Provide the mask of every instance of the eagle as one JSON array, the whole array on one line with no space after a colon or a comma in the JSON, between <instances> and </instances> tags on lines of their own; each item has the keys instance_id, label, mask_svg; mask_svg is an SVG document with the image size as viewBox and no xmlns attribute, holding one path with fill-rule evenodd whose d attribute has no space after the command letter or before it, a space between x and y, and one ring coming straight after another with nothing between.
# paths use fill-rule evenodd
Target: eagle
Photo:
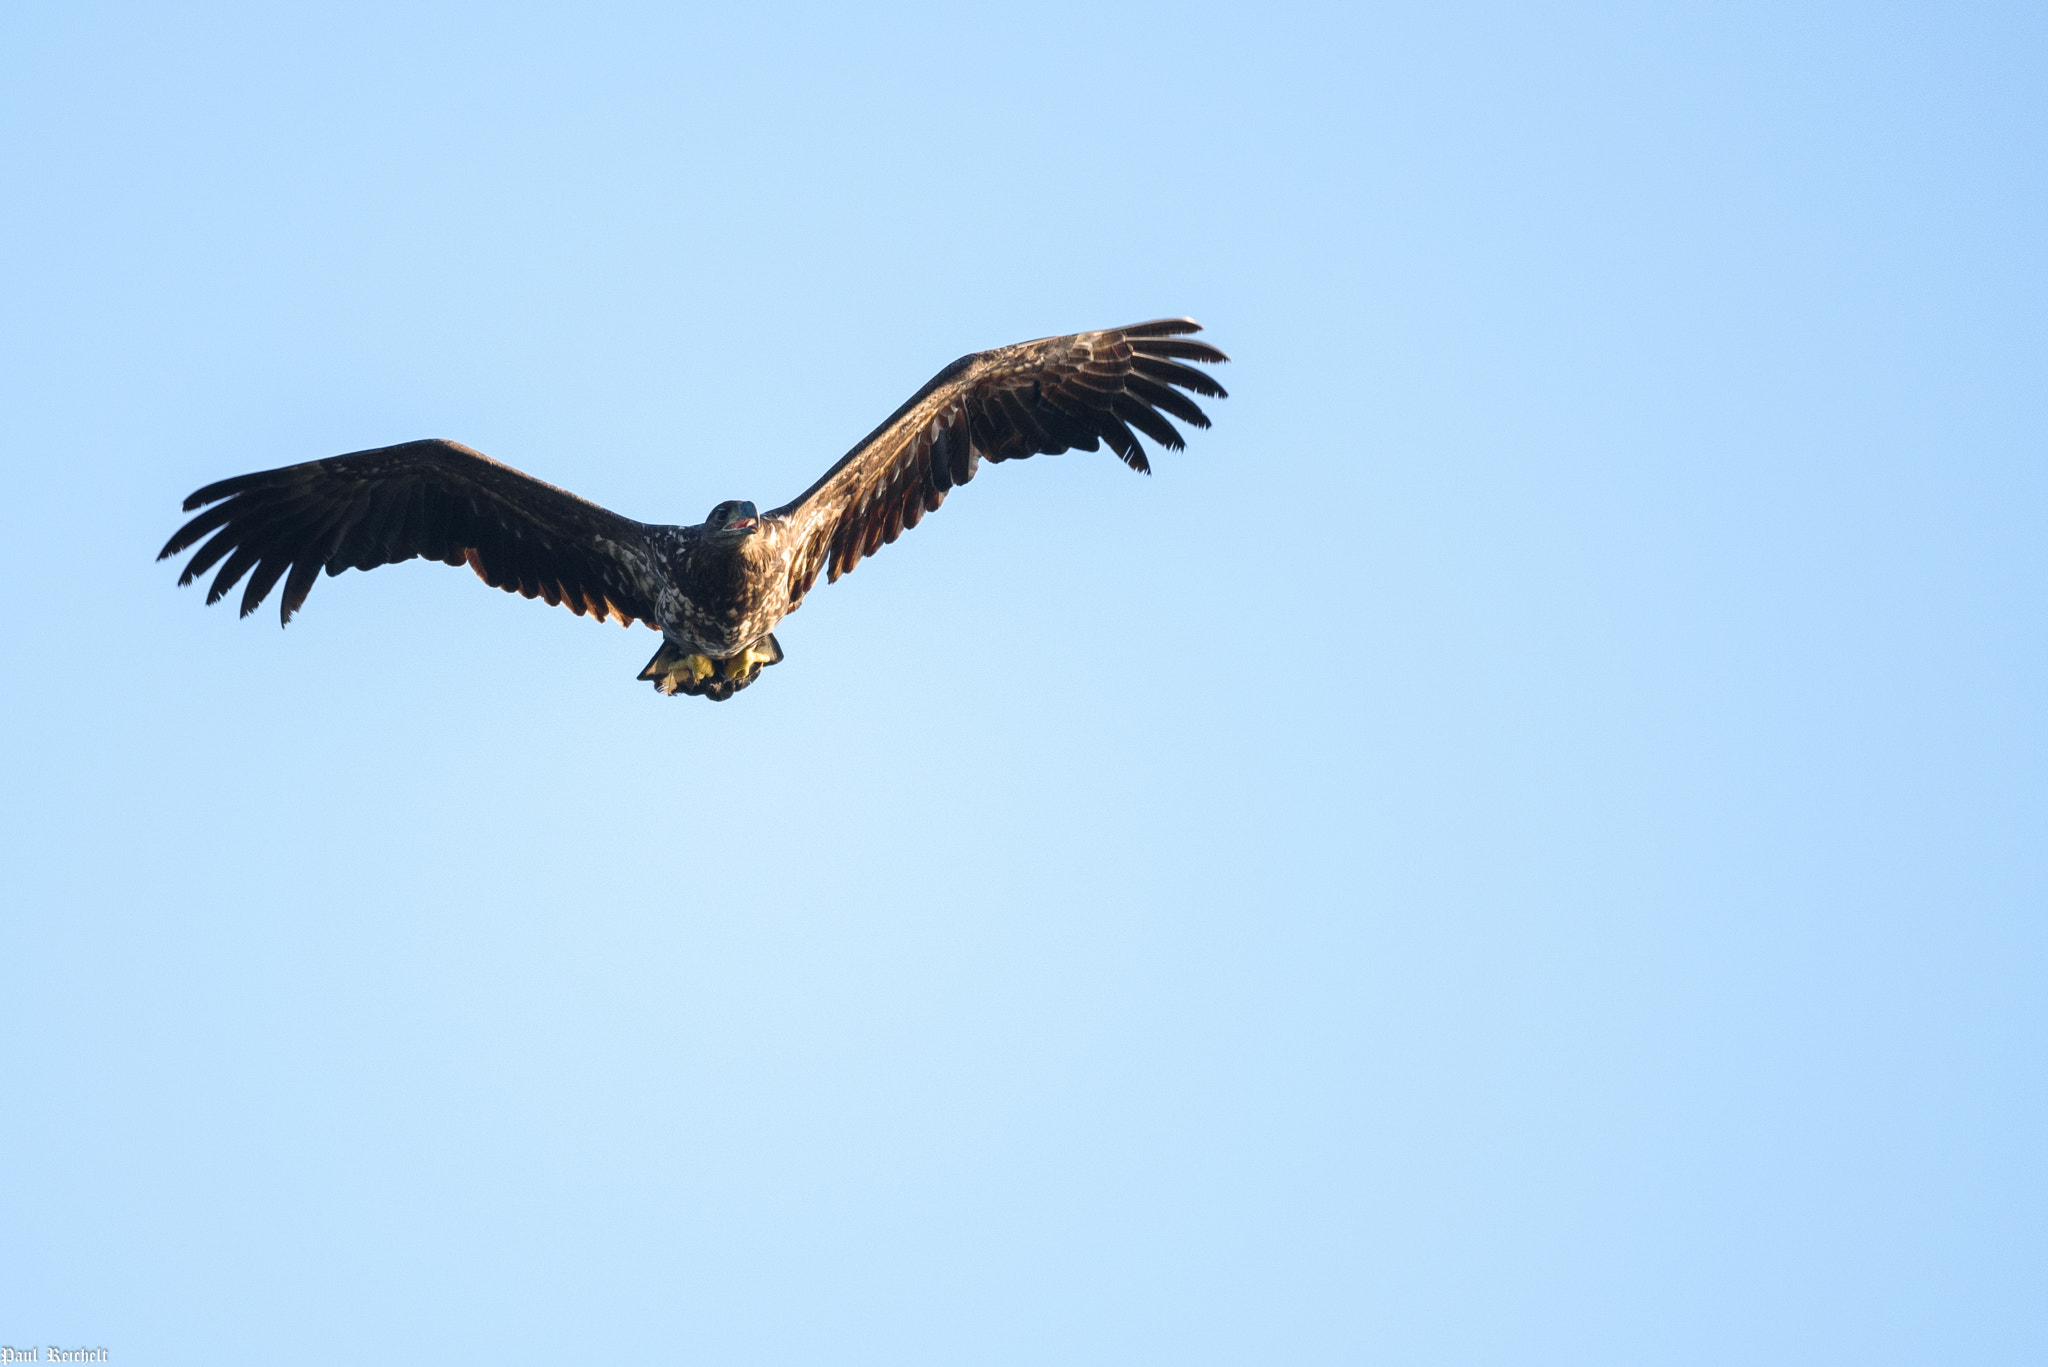
<instances>
[{"instance_id":1,"label":"eagle","mask_svg":"<svg viewBox=\"0 0 2048 1367\"><path fill-rule=\"evenodd\" d=\"M219 602L247 575L240 613L250 615L282 580L281 625L301 609L317 577L422 558L470 567L486 584L593 617L659 629L663 643L639 675L661 692L726 700L785 657L773 629L801 605L822 571L832 583L941 506L950 490L971 480L980 465L1104 445L1138 473L1151 471L1139 433L1166 450L1185 447L1172 418L1201 429L1211 423L1187 392L1220 400L1227 391L1197 364L1225 363L1225 353L1190 336L1202 329L1192 319L1176 318L1037 340L970 354L948 365L794 500L763 514L751 500L724 500L698 525L648 524L624 517L450 440L425 439L237 476L199 488L182 505L193 516L164 544L159 561L199 546L178 577L183 587L218 565L205 602Z\"/></svg>"}]
</instances>

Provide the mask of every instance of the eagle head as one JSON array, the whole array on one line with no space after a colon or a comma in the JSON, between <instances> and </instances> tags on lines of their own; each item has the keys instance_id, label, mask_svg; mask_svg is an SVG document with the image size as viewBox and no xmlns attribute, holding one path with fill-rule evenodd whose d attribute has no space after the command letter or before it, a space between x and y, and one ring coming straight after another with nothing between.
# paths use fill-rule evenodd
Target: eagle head
<instances>
[{"instance_id":1,"label":"eagle head","mask_svg":"<svg viewBox=\"0 0 2048 1367\"><path fill-rule=\"evenodd\" d=\"M753 534L759 527L759 514L756 505L749 501L729 500L716 505L704 523L706 531L714 535L728 536L735 539Z\"/></svg>"}]
</instances>

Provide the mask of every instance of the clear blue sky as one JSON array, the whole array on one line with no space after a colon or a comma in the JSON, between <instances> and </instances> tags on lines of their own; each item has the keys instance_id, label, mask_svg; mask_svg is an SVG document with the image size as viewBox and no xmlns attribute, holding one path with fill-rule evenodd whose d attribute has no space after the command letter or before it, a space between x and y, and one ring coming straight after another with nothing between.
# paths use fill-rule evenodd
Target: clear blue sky
<instances>
[{"instance_id":1,"label":"clear blue sky","mask_svg":"<svg viewBox=\"0 0 2048 1367\"><path fill-rule=\"evenodd\" d=\"M2048 20L2039 6L1900 5L810 8L27 5L0 10L0 446L7 460L0 1044L0 1343L107 1346L116 1364L576 1360L706 1364L2016 1364L2048 1359L2048 460ZM663 699L633 678L655 641L500 594L439 565L324 578L291 630L204 606L153 558L188 491L219 476L422 436L449 436L643 520L696 521L719 499L786 500L943 364L972 348L1184 312L1234 356L1215 426L1145 479L1084 453L995 469L780 630L789 659L729 704Z\"/></svg>"}]
</instances>

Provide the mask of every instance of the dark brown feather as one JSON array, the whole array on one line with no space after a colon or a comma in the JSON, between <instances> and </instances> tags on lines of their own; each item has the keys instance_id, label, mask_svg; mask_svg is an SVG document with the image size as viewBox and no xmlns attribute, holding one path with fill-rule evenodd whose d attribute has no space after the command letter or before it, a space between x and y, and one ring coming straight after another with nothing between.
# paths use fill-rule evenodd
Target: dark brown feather
<instances>
[{"instance_id":1,"label":"dark brown feather","mask_svg":"<svg viewBox=\"0 0 2048 1367\"><path fill-rule=\"evenodd\" d=\"M1210 426L1209 418L1194 402L1174 388L1135 372L1126 380L1132 394L1156 408L1161 409L1199 429Z\"/></svg>"},{"instance_id":2,"label":"dark brown feather","mask_svg":"<svg viewBox=\"0 0 2048 1367\"><path fill-rule=\"evenodd\" d=\"M245 617L252 613L272 589L290 566L289 558L273 550L260 561L248 582L239 615Z\"/></svg>"},{"instance_id":3,"label":"dark brown feather","mask_svg":"<svg viewBox=\"0 0 2048 1367\"><path fill-rule=\"evenodd\" d=\"M1191 318L1180 318L1153 320L1148 322L1126 326L1115 331L1120 335L1127 338L1148 338L1188 334L1201 331L1201 325Z\"/></svg>"},{"instance_id":4,"label":"dark brown feather","mask_svg":"<svg viewBox=\"0 0 2048 1367\"><path fill-rule=\"evenodd\" d=\"M1127 423L1136 427L1164 448L1174 450L1184 449L1185 442L1176 428L1148 404L1134 395L1120 393L1111 404L1112 410Z\"/></svg>"},{"instance_id":5,"label":"dark brown feather","mask_svg":"<svg viewBox=\"0 0 2048 1367\"><path fill-rule=\"evenodd\" d=\"M1160 319L1119 329L1044 339L966 356L944 369L800 497L767 515L787 522L800 539L788 572L791 609L812 587L821 568L833 582L938 507L949 489L971 481L981 460L999 462L1074 449L1096 451L1106 442L1123 462L1142 472L1151 469L1137 432L1167 449L1181 449L1185 440L1170 418L1205 429L1208 415L1182 390L1220 399L1226 391L1206 373L1182 362L1221 363L1228 357L1207 343L1185 339L1200 327L1189 319Z\"/></svg>"},{"instance_id":6,"label":"dark brown feather","mask_svg":"<svg viewBox=\"0 0 2048 1367\"><path fill-rule=\"evenodd\" d=\"M236 548L216 576L206 595L206 604L211 605L223 598L260 558L260 550L244 544Z\"/></svg>"},{"instance_id":7,"label":"dark brown feather","mask_svg":"<svg viewBox=\"0 0 2048 1367\"><path fill-rule=\"evenodd\" d=\"M1178 338L1155 337L1133 340L1132 347L1135 353L1161 357L1175 357L1210 363L1220 363L1229 359L1220 350L1206 343Z\"/></svg>"},{"instance_id":8,"label":"dark brown feather","mask_svg":"<svg viewBox=\"0 0 2048 1367\"><path fill-rule=\"evenodd\" d=\"M185 567L178 581L180 587L188 586L197 578L205 573L235 546L237 537L235 532L225 530L215 534L199 551ZM176 553L167 548L166 554Z\"/></svg>"},{"instance_id":9,"label":"dark brown feather","mask_svg":"<svg viewBox=\"0 0 2048 1367\"><path fill-rule=\"evenodd\" d=\"M1190 389L1206 397L1227 398L1227 392L1214 378L1205 373L1174 361L1139 354L1133 357L1133 369L1156 380Z\"/></svg>"},{"instance_id":10,"label":"dark brown feather","mask_svg":"<svg viewBox=\"0 0 2048 1367\"><path fill-rule=\"evenodd\" d=\"M180 575L187 584L225 558L206 600L215 603L254 568L243 597L242 613L252 611L284 579L279 615L286 623L303 604L321 570L330 575L423 557L453 564L470 563L485 583L629 624L654 612L637 568L617 557L611 546L645 547L647 528L454 443L430 439L235 477L208 485L185 500L185 511L198 513L168 540L158 558L173 556L210 536Z\"/></svg>"}]
</instances>

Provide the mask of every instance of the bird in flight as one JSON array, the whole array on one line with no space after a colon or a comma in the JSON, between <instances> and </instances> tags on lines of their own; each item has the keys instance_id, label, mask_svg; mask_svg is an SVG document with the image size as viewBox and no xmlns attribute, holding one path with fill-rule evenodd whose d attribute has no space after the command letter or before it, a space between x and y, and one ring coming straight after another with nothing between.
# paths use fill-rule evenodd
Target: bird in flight
<instances>
[{"instance_id":1,"label":"bird in flight","mask_svg":"<svg viewBox=\"0 0 2048 1367\"><path fill-rule=\"evenodd\" d=\"M1107 445L1128 467L1150 472L1137 432L1169 450L1185 446L1169 416L1201 429L1210 421L1186 392L1222 399L1224 387L1188 362L1222 364L1224 352L1190 337L1200 326L1184 317L1027 342L962 357L945 368L795 500L763 514L750 500L721 501L698 526L647 524L623 517L449 440L427 439L238 476L199 488L182 506L196 514L162 548L159 561L199 546L178 579L183 587L219 564L205 601L212 605L248 576L240 613L247 617L282 580L281 623L289 623L323 569L331 576L422 557L470 567L486 584L627 626L638 620L662 632L662 645L639 676L662 692L725 700L784 658L772 629L800 605L822 569L832 582L941 505L949 490L972 479L979 464Z\"/></svg>"}]
</instances>

